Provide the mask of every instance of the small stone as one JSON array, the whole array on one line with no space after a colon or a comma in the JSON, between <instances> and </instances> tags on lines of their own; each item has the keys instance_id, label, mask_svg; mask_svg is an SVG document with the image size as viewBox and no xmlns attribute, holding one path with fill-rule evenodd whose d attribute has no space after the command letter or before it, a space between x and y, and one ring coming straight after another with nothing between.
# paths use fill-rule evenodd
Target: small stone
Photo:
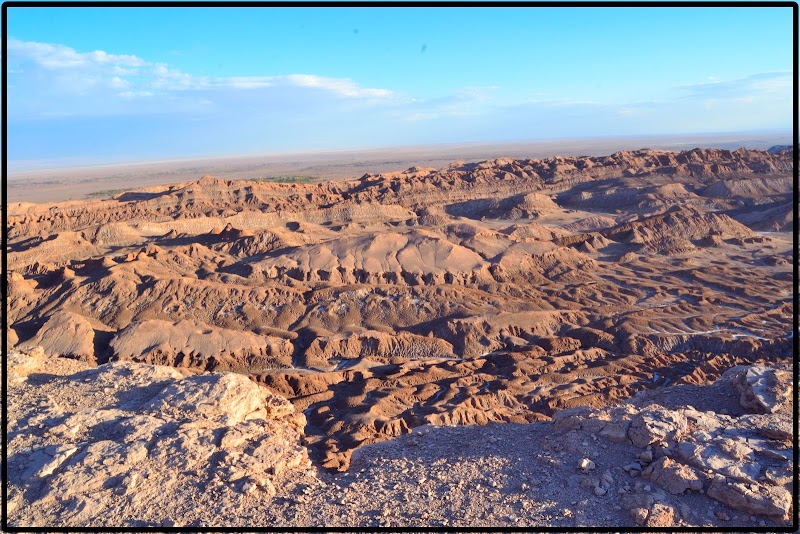
<instances>
[{"instance_id":1,"label":"small stone","mask_svg":"<svg viewBox=\"0 0 800 534\"><path fill-rule=\"evenodd\" d=\"M676 511L674 507L658 503L653 505L653 506L646 521L646 526L651 527L668 527L675 526L676 521L675 516Z\"/></svg>"},{"instance_id":2,"label":"small stone","mask_svg":"<svg viewBox=\"0 0 800 534\"><path fill-rule=\"evenodd\" d=\"M603 496L606 495L607 491L606 489L601 486L597 486L594 490L595 495L599 496Z\"/></svg>"},{"instance_id":3,"label":"small stone","mask_svg":"<svg viewBox=\"0 0 800 534\"><path fill-rule=\"evenodd\" d=\"M629 440L627 436L628 424L624 422L622 423L608 423L600 432L600 436L617 443L624 443Z\"/></svg>"},{"instance_id":4,"label":"small stone","mask_svg":"<svg viewBox=\"0 0 800 534\"><path fill-rule=\"evenodd\" d=\"M260 479L256 481L256 485L270 496L274 496L276 493L276 489L273 483L268 479Z\"/></svg>"},{"instance_id":5,"label":"small stone","mask_svg":"<svg viewBox=\"0 0 800 534\"><path fill-rule=\"evenodd\" d=\"M647 519L648 514L648 510L644 508L633 508L629 511L631 516L638 526L643 526Z\"/></svg>"},{"instance_id":6,"label":"small stone","mask_svg":"<svg viewBox=\"0 0 800 534\"><path fill-rule=\"evenodd\" d=\"M594 461L588 458L583 458L579 463L578 467L583 471L590 471L595 469L596 465Z\"/></svg>"},{"instance_id":7,"label":"small stone","mask_svg":"<svg viewBox=\"0 0 800 534\"><path fill-rule=\"evenodd\" d=\"M639 472L642 470L642 466L638 463L637 462L633 462L623 467L624 470L632 473L633 472Z\"/></svg>"},{"instance_id":8,"label":"small stone","mask_svg":"<svg viewBox=\"0 0 800 534\"><path fill-rule=\"evenodd\" d=\"M134 488L137 482L139 477L139 473L133 473L124 477L120 482L119 486L116 487L114 491L116 495L125 495L131 492Z\"/></svg>"}]
</instances>

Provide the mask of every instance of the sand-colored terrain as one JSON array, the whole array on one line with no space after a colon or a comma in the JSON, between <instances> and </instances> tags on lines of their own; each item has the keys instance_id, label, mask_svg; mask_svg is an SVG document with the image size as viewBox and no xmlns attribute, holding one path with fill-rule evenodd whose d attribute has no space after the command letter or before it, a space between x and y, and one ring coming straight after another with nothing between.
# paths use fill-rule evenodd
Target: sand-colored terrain
<instances>
[{"instance_id":1,"label":"sand-colored terrain","mask_svg":"<svg viewBox=\"0 0 800 534\"><path fill-rule=\"evenodd\" d=\"M579 408L557 412L552 421L461 426L423 426L397 439L359 448L347 473L329 472L312 465L302 444L304 418L287 400L254 384L242 375L230 373L184 376L173 368L117 361L96 367L67 358L47 358L40 350L9 354L8 491L9 525L20 527L137 527L141 528L298 527L323 529L331 527L562 527L639 527L786 528L792 511L791 374L787 367L736 366L710 385L683 385L645 391L617 407L602 409Z\"/></svg>"},{"instance_id":2,"label":"sand-colored terrain","mask_svg":"<svg viewBox=\"0 0 800 534\"><path fill-rule=\"evenodd\" d=\"M205 177L188 182L117 193L110 199L51 204L8 204L8 345L27 353L41 346L45 359L63 355L92 365L118 361L171 366L189 374L234 370L288 401L304 418L302 442L314 464L329 473L348 470L365 446L386 442L425 426L547 422L572 408L590 407L598 411L641 392L709 384L733 366L757 362L781 368L792 358L792 151L695 149L682 152L655 150L620 151L608 156L491 160L363 175L359 180L282 184ZM710 475L684 489L721 494L720 483ZM650 522L653 502L647 503L642 521L627 515L633 525ZM716 499L737 509L734 496ZM745 517L766 514L754 507ZM786 511L768 508L773 519ZM685 524L704 524L697 516Z\"/></svg>"}]
</instances>

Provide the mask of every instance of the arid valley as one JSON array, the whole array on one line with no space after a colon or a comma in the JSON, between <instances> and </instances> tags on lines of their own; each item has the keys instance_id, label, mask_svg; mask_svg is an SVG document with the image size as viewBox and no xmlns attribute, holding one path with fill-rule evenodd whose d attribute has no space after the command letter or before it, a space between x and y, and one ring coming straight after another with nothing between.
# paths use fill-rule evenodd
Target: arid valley
<instances>
[{"instance_id":1,"label":"arid valley","mask_svg":"<svg viewBox=\"0 0 800 534\"><path fill-rule=\"evenodd\" d=\"M474 162L455 161L365 174L357 179L275 181L198 176L183 183L118 190L106 198L53 203L7 202L7 282L9 525L274 526L786 526L791 516L793 149L622 150L597 156L506 157ZM147 508L164 491L169 497L164 509Z\"/></svg>"}]
</instances>

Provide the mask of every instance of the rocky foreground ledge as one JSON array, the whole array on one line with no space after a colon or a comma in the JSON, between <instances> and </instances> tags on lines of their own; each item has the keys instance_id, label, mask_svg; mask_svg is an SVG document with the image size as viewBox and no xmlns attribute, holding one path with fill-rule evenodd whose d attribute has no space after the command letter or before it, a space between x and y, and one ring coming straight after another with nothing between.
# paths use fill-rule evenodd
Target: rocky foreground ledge
<instances>
[{"instance_id":1,"label":"rocky foreground ledge","mask_svg":"<svg viewBox=\"0 0 800 534\"><path fill-rule=\"evenodd\" d=\"M601 410L585 408L561 411L549 422L461 427L423 427L399 438L357 449L348 473L330 474L313 467L303 446L305 419L287 400L239 375L227 373L186 376L171 368L119 361L94 368L74 360L46 357L38 350L8 354L8 418L9 524L13 526L499 526L675 526L756 527L789 525L792 508L792 382L789 367L737 366L710 386L677 386L642 392L627 403Z\"/></svg>"}]
</instances>

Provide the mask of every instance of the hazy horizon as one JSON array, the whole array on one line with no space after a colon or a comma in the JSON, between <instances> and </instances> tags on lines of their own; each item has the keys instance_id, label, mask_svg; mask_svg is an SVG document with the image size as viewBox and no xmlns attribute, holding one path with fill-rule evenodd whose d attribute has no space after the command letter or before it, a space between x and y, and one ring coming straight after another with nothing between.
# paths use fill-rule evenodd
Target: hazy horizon
<instances>
[{"instance_id":1,"label":"hazy horizon","mask_svg":"<svg viewBox=\"0 0 800 534\"><path fill-rule=\"evenodd\" d=\"M762 131L731 134L705 134L670 136L644 136L556 139L500 143L456 143L323 151L263 154L246 154L211 157L207 155L196 157L87 165L44 167L21 170L9 169L6 191L8 201L59 201L84 198L106 191L118 190L122 186L131 190L151 186L161 186L195 180L206 174L229 180L252 179L273 176L301 176L320 181L331 180L355 179L367 173L372 174L402 170L415 166L441 168L456 161L475 162L502 157L517 159L541 159L554 156L604 156L623 150L653 149L678 151L696 148L716 148L734 150L741 147L765 150L773 145L792 144L792 133L785 131Z\"/></svg>"},{"instance_id":2,"label":"hazy horizon","mask_svg":"<svg viewBox=\"0 0 800 534\"><path fill-rule=\"evenodd\" d=\"M474 147L496 149L508 146L517 148L527 145L535 148L544 145L566 144L571 155L576 145L585 142L587 147L598 146L623 149L651 148L679 150L678 145L696 145L703 148L731 148L735 145L747 148L765 149L776 144L792 144L793 131L789 129L767 129L761 130L713 133L645 135L529 139L486 142L441 143L313 149L290 151L216 154L178 155L173 157L132 159L74 161L69 159L34 161L7 161L8 173L16 175L49 171L156 164L251 158L264 158L268 160L283 161L289 158L304 156L314 156L318 157L355 154L382 153L396 151L428 150L440 148L444 150ZM635 145L636 140L642 140L643 146Z\"/></svg>"},{"instance_id":3,"label":"hazy horizon","mask_svg":"<svg viewBox=\"0 0 800 534\"><path fill-rule=\"evenodd\" d=\"M300 153L445 144L481 144L585 138L686 135L791 129L792 121L792 8L757 7L671 8L341 8L99 8L13 7L7 9L8 158L13 168L71 166L263 154Z\"/></svg>"}]
</instances>

